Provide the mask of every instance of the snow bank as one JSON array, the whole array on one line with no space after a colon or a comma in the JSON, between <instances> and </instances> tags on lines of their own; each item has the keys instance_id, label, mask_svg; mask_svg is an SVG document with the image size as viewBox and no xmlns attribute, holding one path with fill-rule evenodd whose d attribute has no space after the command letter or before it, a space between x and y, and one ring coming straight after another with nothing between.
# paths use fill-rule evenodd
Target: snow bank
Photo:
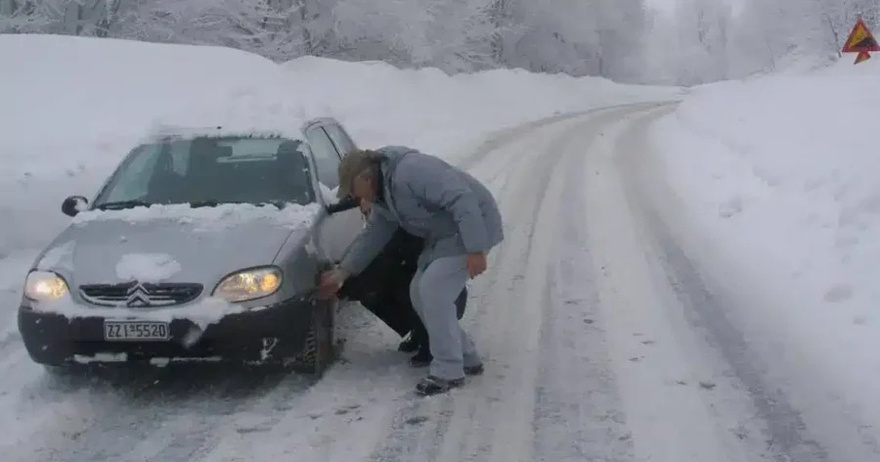
<instances>
[{"instance_id":1,"label":"snow bank","mask_svg":"<svg viewBox=\"0 0 880 462\"><path fill-rule=\"evenodd\" d=\"M874 416L880 424L880 400L873 391L880 380L880 253L880 160L875 133L880 105L880 62L877 58L854 67L850 55L842 61L822 71L710 85L698 89L675 112L655 125L653 136L664 153L670 179L703 233L718 247L716 268L735 268L726 273L749 274L742 297L768 293L769 300L742 305L780 345L789 345L777 351L794 363L810 363L844 390L839 396L869 396L861 403L874 403Z\"/></svg>"},{"instance_id":2,"label":"snow bank","mask_svg":"<svg viewBox=\"0 0 880 462\"><path fill-rule=\"evenodd\" d=\"M279 81L281 73L276 64L257 56L228 48L163 45L120 40L38 35L1 35L0 54L4 62L0 69L0 123L4 137L0 143L0 213L16 226L0 227L0 252L24 246L30 247L44 245L68 219L60 213L61 201L70 194L95 192L98 185L116 165L127 150L167 116L230 99L230 95L252 94L262 87ZM201 123L213 123L207 117Z\"/></svg>"},{"instance_id":3,"label":"snow bank","mask_svg":"<svg viewBox=\"0 0 880 462\"><path fill-rule=\"evenodd\" d=\"M359 143L369 147L387 144L413 145L428 153L452 160L467 142L488 132L557 114L616 104L677 98L678 88L623 85L600 78L576 78L561 74L554 75L530 73L523 70L495 70L469 74L449 75L435 68L416 69L399 69L382 62L357 63L312 57L303 57L284 64L295 87L309 90L298 95L302 106L313 112L323 112L345 123Z\"/></svg>"},{"instance_id":4,"label":"snow bank","mask_svg":"<svg viewBox=\"0 0 880 462\"><path fill-rule=\"evenodd\" d=\"M360 145L411 144L440 157L486 131L562 112L633 101L672 97L678 90L625 86L601 80L530 74L524 71L496 71L450 77L437 70L399 70L381 63L351 63L307 57L280 66L260 57L228 48L155 44L132 41L39 35L0 35L0 55L5 59L0 71L0 126L5 134L0 142L0 157L4 174L0 178L0 213L17 226L0 228L0 253L21 247L41 248L69 219L60 213L60 202L70 194L91 195L133 144L172 125L196 130L222 124L229 130L248 130L297 132L302 121L319 116L335 116L348 126Z\"/></svg>"}]
</instances>

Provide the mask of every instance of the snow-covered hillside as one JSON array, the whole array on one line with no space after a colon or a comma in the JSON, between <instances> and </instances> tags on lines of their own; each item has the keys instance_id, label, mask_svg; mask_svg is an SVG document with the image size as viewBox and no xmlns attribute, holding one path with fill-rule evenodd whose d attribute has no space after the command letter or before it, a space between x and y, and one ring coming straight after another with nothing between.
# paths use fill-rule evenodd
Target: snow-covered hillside
<instances>
[{"instance_id":1,"label":"snow-covered hillside","mask_svg":"<svg viewBox=\"0 0 880 462\"><path fill-rule=\"evenodd\" d=\"M289 124L294 129L306 118L332 115L347 125L358 142L368 147L383 143L410 144L437 155L446 156L483 132L559 112L599 107L610 102L638 101L659 92L656 88L617 85L602 79L539 75L516 71L498 71L450 77L434 69L402 71L383 64L355 64L315 58L302 58L280 66L258 56L227 48L168 45L118 40L32 35L0 35L0 55L5 59L0 71L0 124L4 133L0 151L4 174L0 182L0 212L20 226L0 229L0 251L43 244L67 220L59 211L61 201L69 194L91 195L125 152L157 123L211 124L242 120L241 111L268 124ZM676 89L662 90L674 97ZM27 224L40 222L36 229Z\"/></svg>"},{"instance_id":2,"label":"snow-covered hillside","mask_svg":"<svg viewBox=\"0 0 880 462\"><path fill-rule=\"evenodd\" d=\"M880 156L877 152L876 127L880 105L880 60L876 58L854 67L849 55L831 67L804 74L757 78L746 82L727 82L700 87L673 113L654 126L654 140L665 154L667 182L677 191L686 214L696 226L690 236L694 254L706 265L707 273L717 275L717 283L741 300L739 315L761 321L755 327L767 335L748 339L751 345L774 359L766 366L774 373L783 374L789 364L809 364L812 369L799 378L814 387L820 400L860 403L852 414L868 416L880 425L880 398L875 391L880 380L880 261Z\"/></svg>"}]
</instances>

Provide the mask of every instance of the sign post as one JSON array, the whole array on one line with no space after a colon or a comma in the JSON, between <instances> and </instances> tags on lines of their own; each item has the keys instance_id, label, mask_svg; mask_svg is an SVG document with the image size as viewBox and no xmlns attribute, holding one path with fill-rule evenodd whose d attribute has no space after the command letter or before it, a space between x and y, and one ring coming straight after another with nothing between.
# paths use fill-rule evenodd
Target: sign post
<instances>
[{"instance_id":1,"label":"sign post","mask_svg":"<svg viewBox=\"0 0 880 462\"><path fill-rule=\"evenodd\" d=\"M859 16L855 25L850 33L842 50L845 53L858 53L855 60L854 64L858 64L871 58L870 52L880 52L880 46L861 17Z\"/></svg>"}]
</instances>

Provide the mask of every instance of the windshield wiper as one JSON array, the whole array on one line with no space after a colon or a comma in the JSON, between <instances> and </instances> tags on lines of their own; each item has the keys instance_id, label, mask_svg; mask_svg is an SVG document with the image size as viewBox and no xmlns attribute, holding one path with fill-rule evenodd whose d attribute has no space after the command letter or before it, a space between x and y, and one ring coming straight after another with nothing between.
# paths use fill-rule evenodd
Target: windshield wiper
<instances>
[{"instance_id":1,"label":"windshield wiper","mask_svg":"<svg viewBox=\"0 0 880 462\"><path fill-rule=\"evenodd\" d=\"M206 200L196 201L188 203L191 208L208 207L216 207L223 204L250 204L258 206L266 205L266 204L275 206L277 208L282 209L286 204L282 201L278 200L272 201L253 202L241 201L228 201Z\"/></svg>"},{"instance_id":2,"label":"windshield wiper","mask_svg":"<svg viewBox=\"0 0 880 462\"><path fill-rule=\"evenodd\" d=\"M204 200L200 201L194 201L189 203L189 204L191 208L208 207L214 207L218 206L221 202L214 200Z\"/></svg>"},{"instance_id":3,"label":"windshield wiper","mask_svg":"<svg viewBox=\"0 0 880 462\"><path fill-rule=\"evenodd\" d=\"M102 210L118 210L131 208L138 207L148 207L153 204L140 200L127 200L129 201L124 201L106 202L96 206L97 209Z\"/></svg>"}]
</instances>

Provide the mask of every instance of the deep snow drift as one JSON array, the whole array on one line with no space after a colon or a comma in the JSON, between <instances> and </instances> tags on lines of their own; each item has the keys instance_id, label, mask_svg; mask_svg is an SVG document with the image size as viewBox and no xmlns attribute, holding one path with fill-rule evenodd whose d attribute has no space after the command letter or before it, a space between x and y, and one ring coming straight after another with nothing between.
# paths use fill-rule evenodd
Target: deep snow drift
<instances>
[{"instance_id":1,"label":"deep snow drift","mask_svg":"<svg viewBox=\"0 0 880 462\"><path fill-rule=\"evenodd\" d=\"M773 353L779 362L767 366L771 369L798 363L813 369L801 378L815 388L819 402L849 398L863 405L851 412L880 425L880 396L876 392L880 376L880 253L880 156L876 151L877 110L880 106L880 59L854 66L849 55L834 66L807 74L766 77L744 82L726 82L698 88L677 110L654 126L654 139L666 154L668 182L677 192L705 245L695 251L720 279L719 285L737 293L751 319L760 319L765 338L749 339L753 346Z\"/></svg>"}]
</instances>

